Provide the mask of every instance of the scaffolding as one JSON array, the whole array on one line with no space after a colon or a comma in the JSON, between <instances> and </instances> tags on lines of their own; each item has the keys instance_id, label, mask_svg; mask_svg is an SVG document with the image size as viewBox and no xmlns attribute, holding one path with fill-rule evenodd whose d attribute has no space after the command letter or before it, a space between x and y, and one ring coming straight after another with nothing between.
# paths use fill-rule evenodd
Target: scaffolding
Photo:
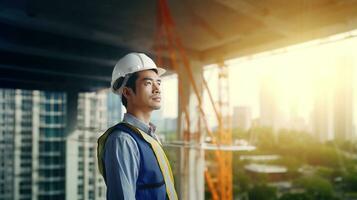
<instances>
[{"instance_id":1,"label":"scaffolding","mask_svg":"<svg viewBox=\"0 0 357 200\"><path fill-rule=\"evenodd\" d=\"M216 200L220 199L229 200L233 199L232 184L232 152L220 149L220 145L232 145L231 130L231 122L229 110L229 103L228 70L226 65L221 61L219 61L218 88L219 94L218 102L215 102L207 83L201 73L201 78L203 85L203 89L209 94L209 102L211 105L218 123L218 130L212 131L207 119L206 113L203 107L203 99L202 90L199 90L200 83L194 78L193 70L190 64L187 54L175 29L175 24L166 0L157 0L157 23L158 27L155 39L155 49L157 57L157 61L159 65L163 63L165 57L168 57L171 65L178 76L179 85L178 90L181 107L179 111L182 117L180 118L179 127L182 127L182 138L179 139L185 144L192 144L192 142L199 146L206 136L210 136L212 145L218 147L209 153L205 154L205 160L207 164L204 172L204 176L208 187L213 199ZM183 93L183 80L188 80L190 86L197 101L197 105L199 119L195 125L199 127L203 127L204 132L193 132L191 122L189 109L185 103L188 99ZM185 147L183 150L183 159L181 164L185 167L189 167L188 160L189 151ZM187 174L182 175L187 177Z\"/></svg>"}]
</instances>

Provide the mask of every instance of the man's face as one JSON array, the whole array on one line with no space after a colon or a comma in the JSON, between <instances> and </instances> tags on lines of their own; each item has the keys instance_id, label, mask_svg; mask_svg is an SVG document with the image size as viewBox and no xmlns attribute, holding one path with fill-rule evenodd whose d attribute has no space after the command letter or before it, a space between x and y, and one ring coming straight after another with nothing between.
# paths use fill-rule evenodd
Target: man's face
<instances>
[{"instance_id":1,"label":"man's face","mask_svg":"<svg viewBox=\"0 0 357 200\"><path fill-rule=\"evenodd\" d=\"M138 78L136 81L136 90L135 94L132 93L130 100L133 106L137 108L142 108L140 109L151 111L160 109L161 105L161 92L160 88L161 80L160 78L155 71L151 70L146 70L138 73Z\"/></svg>"}]
</instances>

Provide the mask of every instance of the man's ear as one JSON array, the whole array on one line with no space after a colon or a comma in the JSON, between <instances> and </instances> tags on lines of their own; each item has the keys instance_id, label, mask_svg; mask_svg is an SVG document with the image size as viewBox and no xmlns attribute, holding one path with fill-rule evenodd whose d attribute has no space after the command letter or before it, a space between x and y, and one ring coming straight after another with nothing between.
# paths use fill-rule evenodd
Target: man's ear
<instances>
[{"instance_id":1,"label":"man's ear","mask_svg":"<svg viewBox=\"0 0 357 200\"><path fill-rule=\"evenodd\" d=\"M124 87L122 93L123 96L127 99L131 96L132 92L130 88L126 87Z\"/></svg>"}]
</instances>

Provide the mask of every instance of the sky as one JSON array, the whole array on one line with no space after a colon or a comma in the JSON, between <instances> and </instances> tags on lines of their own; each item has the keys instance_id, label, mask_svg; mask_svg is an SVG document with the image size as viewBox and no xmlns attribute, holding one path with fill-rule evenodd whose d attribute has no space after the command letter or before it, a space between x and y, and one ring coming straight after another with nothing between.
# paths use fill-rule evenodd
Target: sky
<instances>
[{"instance_id":1,"label":"sky","mask_svg":"<svg viewBox=\"0 0 357 200\"><path fill-rule=\"evenodd\" d=\"M168 76L164 76L162 79L161 87L162 99L162 106L161 111L163 116L169 118L176 118L178 114L178 82L176 73Z\"/></svg>"},{"instance_id":2,"label":"sky","mask_svg":"<svg viewBox=\"0 0 357 200\"><path fill-rule=\"evenodd\" d=\"M268 77L276 82L276 87L278 98L278 103L283 114L289 111L290 106L295 103L299 115L308 120L313 106L313 98L317 90L326 89L331 90L335 87L337 76L340 76L339 72L341 69L352 65L354 69L354 76L357 77L357 68L356 66L357 60L355 55L357 51L357 38L341 39L336 36L319 41L315 41L297 46L264 53L260 55L256 55L232 60L226 62L230 69L231 81L230 85L234 86L234 91L231 91L231 104L234 106L249 106L253 108L253 117L259 117L259 99L260 79L263 77ZM355 104L354 113L357 113L356 106L356 93L357 79L354 77L354 99ZM318 88L313 87L320 81Z\"/></svg>"},{"instance_id":3,"label":"sky","mask_svg":"<svg viewBox=\"0 0 357 200\"><path fill-rule=\"evenodd\" d=\"M353 31L296 45L248 56L225 61L229 69L230 104L232 109L236 106L249 106L252 110L253 118L258 118L260 114L259 102L260 102L259 92L262 78L268 79L276 83L275 86L280 113L282 115L289 115L292 105L294 105L299 116L308 121L313 107L314 96L317 90L326 89L331 90L335 87L337 79L340 70L347 66L353 66L354 80L353 85L354 95L353 99L354 121L357 126L357 37L357 31ZM163 92L163 105L162 112L164 117L176 117L177 115L177 103L177 79L175 75L164 77L162 86ZM217 78L218 74L217 65L205 66L204 76L208 83L213 96L217 98L218 92L218 85ZM207 101L207 95L205 95L206 106L205 107L206 113L214 113ZM214 122L214 116L208 114L210 121Z\"/></svg>"}]
</instances>

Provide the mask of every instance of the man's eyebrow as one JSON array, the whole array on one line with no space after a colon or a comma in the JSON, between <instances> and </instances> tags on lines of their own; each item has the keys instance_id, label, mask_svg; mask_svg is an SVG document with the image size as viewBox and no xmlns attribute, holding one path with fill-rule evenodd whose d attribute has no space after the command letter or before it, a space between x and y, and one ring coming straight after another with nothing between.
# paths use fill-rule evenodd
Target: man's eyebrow
<instances>
[{"instance_id":1,"label":"man's eyebrow","mask_svg":"<svg viewBox=\"0 0 357 200\"><path fill-rule=\"evenodd\" d=\"M141 80L145 81L146 80L155 81L153 78L145 77ZM156 79L157 82L161 82L161 79Z\"/></svg>"}]
</instances>

